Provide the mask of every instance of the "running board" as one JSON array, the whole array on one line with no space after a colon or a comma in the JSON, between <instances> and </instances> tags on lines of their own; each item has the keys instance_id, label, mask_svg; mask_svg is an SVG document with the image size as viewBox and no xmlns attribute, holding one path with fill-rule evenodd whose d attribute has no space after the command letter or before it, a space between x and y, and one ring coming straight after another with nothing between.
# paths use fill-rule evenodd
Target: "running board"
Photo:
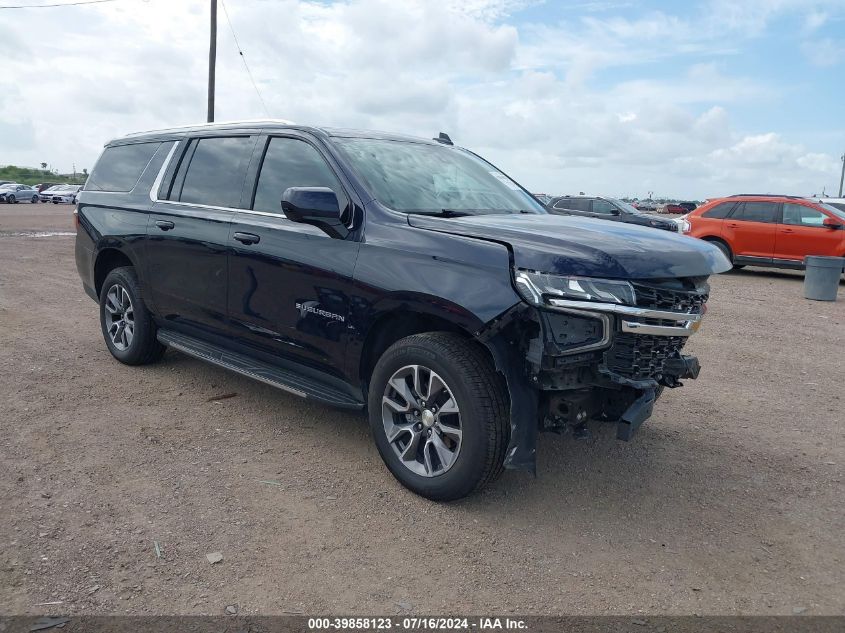
<instances>
[{"instance_id":1,"label":"running board","mask_svg":"<svg viewBox=\"0 0 845 633\"><path fill-rule=\"evenodd\" d=\"M157 335L158 340L165 345L199 359L219 366L249 377L303 398L316 400L337 407L360 410L365 406L363 402L334 387L292 370L274 366L238 353L227 350L189 336L171 330L159 329Z\"/></svg>"}]
</instances>

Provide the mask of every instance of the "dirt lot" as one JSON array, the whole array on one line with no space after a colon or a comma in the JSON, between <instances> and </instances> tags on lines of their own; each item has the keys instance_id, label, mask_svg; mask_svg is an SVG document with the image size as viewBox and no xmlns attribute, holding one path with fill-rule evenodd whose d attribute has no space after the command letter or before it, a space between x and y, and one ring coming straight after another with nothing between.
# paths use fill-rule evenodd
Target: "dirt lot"
<instances>
[{"instance_id":1,"label":"dirt lot","mask_svg":"<svg viewBox=\"0 0 845 633\"><path fill-rule=\"evenodd\" d=\"M80 290L70 236L27 237L24 230L70 231L70 206L0 206L0 613L52 613L219 614L236 603L242 613L642 613L845 614L845 509L845 432L843 408L845 285L836 304L804 301L799 274L755 270L715 278L709 316L689 347L703 362L702 378L668 394L632 443L616 442L612 426L596 426L594 438L585 442L549 435L540 438L538 478L510 472L484 493L449 506L428 502L402 489L383 467L361 417L318 406L171 351L159 365L125 368L108 355L99 331L96 305ZM224 561L211 565L205 556L220 551Z\"/></svg>"}]
</instances>

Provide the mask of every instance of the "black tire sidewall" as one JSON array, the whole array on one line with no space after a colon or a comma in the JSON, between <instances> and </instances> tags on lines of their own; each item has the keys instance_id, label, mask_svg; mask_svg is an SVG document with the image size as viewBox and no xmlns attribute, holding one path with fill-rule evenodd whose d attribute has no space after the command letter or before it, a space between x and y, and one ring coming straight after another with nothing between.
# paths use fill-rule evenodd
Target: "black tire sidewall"
<instances>
[{"instance_id":1,"label":"black tire sidewall","mask_svg":"<svg viewBox=\"0 0 845 633\"><path fill-rule=\"evenodd\" d=\"M133 268L127 267L113 269L106 277L100 291L100 320L103 337L110 352L120 362L131 365L146 363L151 346L157 346L155 327L151 316L142 300L136 275ZM135 321L135 325L132 343L124 350L120 350L115 347L107 331L105 313L105 298L110 288L116 284L122 286L128 293L132 304Z\"/></svg>"},{"instance_id":2,"label":"black tire sidewall","mask_svg":"<svg viewBox=\"0 0 845 633\"><path fill-rule=\"evenodd\" d=\"M723 242L714 240L715 241L710 242L715 245L725 256L729 262L733 263L733 255L730 248Z\"/></svg>"},{"instance_id":3,"label":"black tire sidewall","mask_svg":"<svg viewBox=\"0 0 845 633\"><path fill-rule=\"evenodd\" d=\"M489 414L480 405L465 383L465 378L452 363L434 350L413 343L389 349L376 365L370 384L368 403L370 427L380 455L390 471L402 484L418 494L436 500L451 500L465 496L474 490L483 476L487 460L488 440L488 429L483 417ZM382 399L387 382L394 373L402 367L415 364L425 366L438 374L445 380L455 399L461 414L462 444L456 463L445 473L434 477L425 477L414 473L404 466L387 441L382 420Z\"/></svg>"}]
</instances>

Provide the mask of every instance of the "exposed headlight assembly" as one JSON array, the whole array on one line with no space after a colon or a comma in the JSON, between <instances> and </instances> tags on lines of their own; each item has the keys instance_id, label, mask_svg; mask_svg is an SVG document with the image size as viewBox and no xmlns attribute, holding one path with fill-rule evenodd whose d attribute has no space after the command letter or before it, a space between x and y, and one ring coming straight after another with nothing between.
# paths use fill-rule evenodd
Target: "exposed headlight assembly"
<instances>
[{"instance_id":1,"label":"exposed headlight assembly","mask_svg":"<svg viewBox=\"0 0 845 633\"><path fill-rule=\"evenodd\" d=\"M549 306L548 299L559 298L581 301L590 301L635 306L635 294L632 286L628 281L611 280L587 277L561 276L522 270L517 270L515 274L516 287L523 298L533 305L542 307Z\"/></svg>"}]
</instances>

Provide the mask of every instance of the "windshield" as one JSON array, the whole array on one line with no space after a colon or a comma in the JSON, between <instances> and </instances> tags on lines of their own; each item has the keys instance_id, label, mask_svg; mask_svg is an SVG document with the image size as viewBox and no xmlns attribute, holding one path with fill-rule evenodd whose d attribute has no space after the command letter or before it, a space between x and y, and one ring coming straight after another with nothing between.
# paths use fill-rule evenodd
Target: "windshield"
<instances>
[{"instance_id":1,"label":"windshield","mask_svg":"<svg viewBox=\"0 0 845 633\"><path fill-rule=\"evenodd\" d=\"M845 221L845 204L839 203L823 203L819 205L824 209L833 214L838 218Z\"/></svg>"},{"instance_id":2,"label":"windshield","mask_svg":"<svg viewBox=\"0 0 845 633\"><path fill-rule=\"evenodd\" d=\"M372 194L382 204L400 212L440 214L447 212L459 214L517 213L546 213L541 205L506 175L467 151L453 147L401 141L359 138L334 138L334 142L357 170Z\"/></svg>"},{"instance_id":3,"label":"windshield","mask_svg":"<svg viewBox=\"0 0 845 633\"><path fill-rule=\"evenodd\" d=\"M639 214L643 213L637 209L630 204L620 200L616 199L606 198L608 200L628 213Z\"/></svg>"}]
</instances>

